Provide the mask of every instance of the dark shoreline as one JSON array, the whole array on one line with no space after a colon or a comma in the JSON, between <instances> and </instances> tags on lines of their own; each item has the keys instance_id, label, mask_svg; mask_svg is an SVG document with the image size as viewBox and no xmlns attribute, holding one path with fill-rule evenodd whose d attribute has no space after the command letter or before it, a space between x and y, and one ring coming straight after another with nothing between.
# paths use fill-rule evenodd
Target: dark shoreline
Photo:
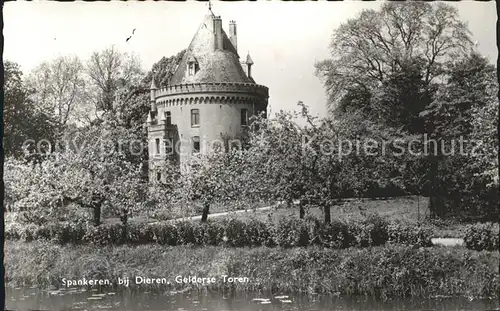
<instances>
[{"instance_id":1,"label":"dark shoreline","mask_svg":"<svg viewBox=\"0 0 500 311\"><path fill-rule=\"evenodd\" d=\"M285 249L260 247L254 248L201 247L179 246L171 247L156 245L96 247L91 245L61 246L47 242L33 242L5 241L5 259L6 285L10 287L35 287L42 289L61 287L61 279L108 279L112 281L124 276L164 277L174 281L176 275L204 277L227 275L249 277L250 283L217 283L205 285L177 284L169 285L145 285L131 290L146 289L163 292L175 292L198 288L202 290L244 293L256 292L309 294L325 296L366 296L385 299L410 297L421 298L456 296L476 298L498 298L500 290L500 279L498 269L500 256L498 252L479 252L458 248L431 247L427 248L416 248L401 246L386 246L367 248L351 248L343 250L323 249L316 247Z\"/></svg>"}]
</instances>

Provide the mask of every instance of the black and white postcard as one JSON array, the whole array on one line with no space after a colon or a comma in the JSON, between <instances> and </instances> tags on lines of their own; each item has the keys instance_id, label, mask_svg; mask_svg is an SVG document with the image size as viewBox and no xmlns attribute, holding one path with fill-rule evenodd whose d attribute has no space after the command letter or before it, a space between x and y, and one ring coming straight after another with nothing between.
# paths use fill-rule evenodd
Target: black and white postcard
<instances>
[{"instance_id":1,"label":"black and white postcard","mask_svg":"<svg viewBox=\"0 0 500 311\"><path fill-rule=\"evenodd\" d=\"M3 4L3 204L5 309L10 310L200 310L216 311L317 310L500 310L499 231L497 25L496 2L355 1L116 1L102 2L14 1Z\"/></svg>"}]
</instances>

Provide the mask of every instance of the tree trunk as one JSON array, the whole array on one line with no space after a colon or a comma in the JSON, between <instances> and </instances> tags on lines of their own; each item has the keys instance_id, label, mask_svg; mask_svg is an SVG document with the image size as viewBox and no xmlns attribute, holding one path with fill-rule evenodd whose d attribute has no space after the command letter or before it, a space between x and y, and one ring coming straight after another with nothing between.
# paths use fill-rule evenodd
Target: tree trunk
<instances>
[{"instance_id":1,"label":"tree trunk","mask_svg":"<svg viewBox=\"0 0 500 311\"><path fill-rule=\"evenodd\" d=\"M301 200L299 200L299 217L300 219L304 219L305 215L305 211L303 201Z\"/></svg>"},{"instance_id":2,"label":"tree trunk","mask_svg":"<svg viewBox=\"0 0 500 311\"><path fill-rule=\"evenodd\" d=\"M128 211L126 209L122 209L121 211L120 220L121 221L123 226L126 226L128 222Z\"/></svg>"},{"instance_id":3,"label":"tree trunk","mask_svg":"<svg viewBox=\"0 0 500 311\"><path fill-rule=\"evenodd\" d=\"M443 206L439 206L438 197L436 192L437 188L438 161L438 159L434 156L430 156L429 179L429 189L428 193L429 197L428 207L430 214L431 218L441 217L443 213Z\"/></svg>"},{"instance_id":4,"label":"tree trunk","mask_svg":"<svg viewBox=\"0 0 500 311\"><path fill-rule=\"evenodd\" d=\"M206 222L208 218L209 209L210 205L210 203L206 202L205 201L203 208L203 209L202 215L201 222Z\"/></svg>"},{"instance_id":5,"label":"tree trunk","mask_svg":"<svg viewBox=\"0 0 500 311\"><path fill-rule=\"evenodd\" d=\"M101 223L101 204L100 204L93 206L93 212L94 224L95 226L99 226Z\"/></svg>"},{"instance_id":6,"label":"tree trunk","mask_svg":"<svg viewBox=\"0 0 500 311\"><path fill-rule=\"evenodd\" d=\"M418 219L419 224L420 222L420 195L417 195L417 207Z\"/></svg>"},{"instance_id":7,"label":"tree trunk","mask_svg":"<svg viewBox=\"0 0 500 311\"><path fill-rule=\"evenodd\" d=\"M120 218L122 225L122 242L125 243L126 243L127 239L127 232L128 216L128 212L126 209L122 209L121 212Z\"/></svg>"},{"instance_id":8,"label":"tree trunk","mask_svg":"<svg viewBox=\"0 0 500 311\"><path fill-rule=\"evenodd\" d=\"M330 205L325 205L324 208L324 223L327 224L331 223L331 216Z\"/></svg>"}]
</instances>

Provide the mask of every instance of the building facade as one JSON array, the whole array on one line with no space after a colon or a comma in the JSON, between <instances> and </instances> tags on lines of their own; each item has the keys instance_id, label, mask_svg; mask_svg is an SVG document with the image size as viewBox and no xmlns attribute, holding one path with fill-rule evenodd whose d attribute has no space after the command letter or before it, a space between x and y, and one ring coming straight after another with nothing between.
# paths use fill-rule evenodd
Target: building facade
<instances>
[{"instance_id":1,"label":"building facade","mask_svg":"<svg viewBox=\"0 0 500 311\"><path fill-rule=\"evenodd\" d=\"M251 73L253 62L249 54L241 62L237 50L237 27L234 21L229 22L229 37L223 30L221 17L216 17L210 8L208 13L205 17L179 65L176 69L167 88L158 89L153 78L151 87L150 102L151 108L147 118L147 126L149 161L149 177L151 181L163 179L160 168L165 161L174 161L183 167L193 154L210 152L221 147L221 143L230 139L238 139L247 125L251 116L267 111L268 99L268 88L255 83Z\"/></svg>"}]
</instances>

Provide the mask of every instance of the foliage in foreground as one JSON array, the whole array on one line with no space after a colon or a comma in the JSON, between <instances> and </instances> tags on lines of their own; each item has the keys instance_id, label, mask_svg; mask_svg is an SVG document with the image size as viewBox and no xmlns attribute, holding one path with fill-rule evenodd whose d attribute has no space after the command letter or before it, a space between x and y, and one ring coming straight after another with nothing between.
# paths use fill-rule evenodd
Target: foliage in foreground
<instances>
[{"instance_id":1,"label":"foliage in foreground","mask_svg":"<svg viewBox=\"0 0 500 311\"><path fill-rule=\"evenodd\" d=\"M43 239L48 240L53 240L61 244L69 243L78 244L83 242L96 245L145 244L154 243L173 246L180 245L217 246L221 245L233 247L240 247L277 246L285 248L318 245L329 248L365 247L382 245L386 243L417 246L431 246L430 240L433 235L432 231L429 227L413 224L390 223L377 216L371 216L365 219L347 222L337 221L329 224L325 224L312 217L305 220L293 218L284 218L276 223L260 221L256 219L245 221L234 219L217 219L202 223L186 221L166 222L151 224L130 223L126 226L120 223L102 225L97 227L71 223L49 224L41 226L30 225L26 226L15 224L7 226L5 234L7 239L30 241Z\"/></svg>"},{"instance_id":2,"label":"foliage in foreground","mask_svg":"<svg viewBox=\"0 0 500 311\"><path fill-rule=\"evenodd\" d=\"M176 275L195 275L199 277L230 275L247 276L250 282L229 285L221 282L209 285L208 290L234 290L238 292L261 291L351 295L365 295L384 298L399 297L429 297L439 295L460 295L470 297L495 297L499 292L499 252L478 252L462 249L428 248L418 248L395 246L339 250L311 248L277 249L262 247L249 249L239 248L211 247L197 248L182 246L171 247L156 245L98 247L92 245L62 246L48 242L25 243L8 241L5 248L5 261L6 281L9 286L60 286L62 278L73 279L108 279L114 283L118 277L130 276L164 277L172 281ZM175 285L157 285L151 289L165 291L190 285L180 285L171 282Z\"/></svg>"},{"instance_id":3,"label":"foliage in foreground","mask_svg":"<svg viewBox=\"0 0 500 311\"><path fill-rule=\"evenodd\" d=\"M477 223L479 224L468 225L465 232L464 241L467 248L480 251L482 250L495 251L499 250L499 223Z\"/></svg>"}]
</instances>

